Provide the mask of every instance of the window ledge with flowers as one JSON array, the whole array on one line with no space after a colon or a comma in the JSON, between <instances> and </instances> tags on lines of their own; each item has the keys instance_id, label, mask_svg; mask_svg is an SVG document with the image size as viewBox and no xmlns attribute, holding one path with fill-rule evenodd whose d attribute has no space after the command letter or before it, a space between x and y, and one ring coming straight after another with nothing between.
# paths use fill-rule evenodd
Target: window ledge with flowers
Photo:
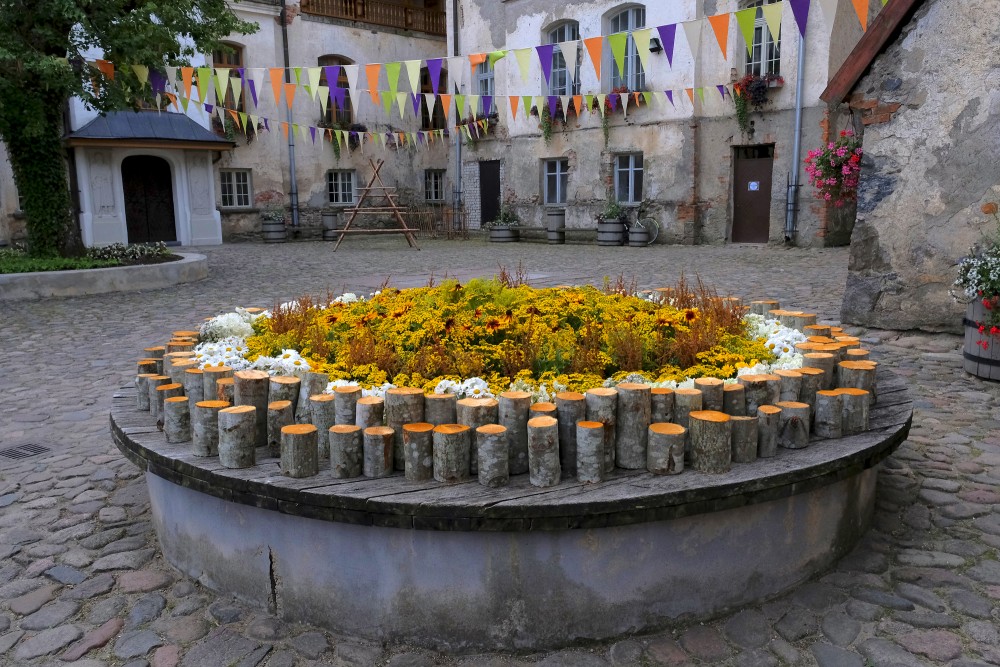
<instances>
[{"instance_id":1,"label":"window ledge with flowers","mask_svg":"<svg viewBox=\"0 0 1000 667\"><path fill-rule=\"evenodd\" d=\"M770 103L769 92L771 88L781 88L784 84L784 79L780 75L772 74L757 75L753 74L748 74L733 82L733 92L732 99L735 107L738 126L744 135L751 134L750 120L749 118L751 111L759 113Z\"/></svg>"},{"instance_id":2,"label":"window ledge with flowers","mask_svg":"<svg viewBox=\"0 0 1000 667\"><path fill-rule=\"evenodd\" d=\"M984 233L982 240L971 248L969 254L958 261L958 276L950 293L955 301L967 305L965 321L966 333L964 354L966 371L983 379L1000 380L1000 218L998 204L994 202L983 204L981 211L995 222L996 230L992 233Z\"/></svg>"}]
</instances>

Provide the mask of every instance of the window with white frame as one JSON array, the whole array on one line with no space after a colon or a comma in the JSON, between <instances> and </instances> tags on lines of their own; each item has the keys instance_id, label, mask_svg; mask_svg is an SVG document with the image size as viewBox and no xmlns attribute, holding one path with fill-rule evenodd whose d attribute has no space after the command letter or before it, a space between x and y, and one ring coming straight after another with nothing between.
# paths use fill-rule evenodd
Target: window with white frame
<instances>
[{"instance_id":1,"label":"window with white frame","mask_svg":"<svg viewBox=\"0 0 1000 667\"><path fill-rule=\"evenodd\" d=\"M781 0L751 0L745 4L745 8L757 8L753 42L747 54L747 60L745 74L760 76L780 74L780 35L778 40L773 39L763 15L762 6L768 4L772 4Z\"/></svg>"},{"instance_id":2,"label":"window with white frame","mask_svg":"<svg viewBox=\"0 0 1000 667\"><path fill-rule=\"evenodd\" d=\"M220 171L221 193L221 208L250 208L252 201L250 170L246 169L224 169Z\"/></svg>"},{"instance_id":3,"label":"window with white frame","mask_svg":"<svg viewBox=\"0 0 1000 667\"><path fill-rule=\"evenodd\" d=\"M630 33L627 39L623 68L620 72L617 62L612 57L612 89L619 88L626 88L631 91L643 90L645 86L645 75L635 42ZM624 10L612 16L609 23L610 33L629 32L645 27L645 7L639 6Z\"/></svg>"},{"instance_id":4,"label":"window with white frame","mask_svg":"<svg viewBox=\"0 0 1000 667\"><path fill-rule=\"evenodd\" d=\"M354 178L355 172L352 170L332 170L327 172L328 199L329 203L337 205L352 205L354 202Z\"/></svg>"},{"instance_id":5,"label":"window with white frame","mask_svg":"<svg viewBox=\"0 0 1000 667\"><path fill-rule=\"evenodd\" d=\"M431 169L427 169L425 172L424 187L425 185L425 201L441 202L445 200L444 194L445 170Z\"/></svg>"},{"instance_id":6,"label":"window with white frame","mask_svg":"<svg viewBox=\"0 0 1000 667\"><path fill-rule=\"evenodd\" d=\"M483 96L494 96L494 71L490 66L487 60L477 66L475 76L475 80L476 94Z\"/></svg>"},{"instance_id":7,"label":"window with white frame","mask_svg":"<svg viewBox=\"0 0 1000 667\"><path fill-rule=\"evenodd\" d=\"M615 157L615 176L616 198L619 203L626 204L640 204L643 197L643 156L640 152L635 154L623 154Z\"/></svg>"},{"instance_id":8,"label":"window with white frame","mask_svg":"<svg viewBox=\"0 0 1000 667\"><path fill-rule=\"evenodd\" d=\"M544 170L544 204L549 205L557 205L566 204L567 198L568 172L568 159L567 158L543 160Z\"/></svg>"},{"instance_id":9,"label":"window with white frame","mask_svg":"<svg viewBox=\"0 0 1000 667\"><path fill-rule=\"evenodd\" d=\"M580 50L578 44L576 68L569 67L564 54L557 50L553 54L551 75L549 81L548 95L565 96L580 94L579 66L580 62ZM548 43L555 44L568 41L579 40L579 24L575 21L563 23L548 31L547 35ZM576 70L576 78L571 80L571 68Z\"/></svg>"}]
</instances>

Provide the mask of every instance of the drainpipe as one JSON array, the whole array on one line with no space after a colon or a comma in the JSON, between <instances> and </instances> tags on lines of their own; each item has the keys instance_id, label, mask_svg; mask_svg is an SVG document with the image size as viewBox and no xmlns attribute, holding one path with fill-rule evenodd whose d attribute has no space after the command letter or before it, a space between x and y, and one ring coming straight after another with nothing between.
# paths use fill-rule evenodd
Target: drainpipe
<instances>
[{"instance_id":1,"label":"drainpipe","mask_svg":"<svg viewBox=\"0 0 1000 667\"><path fill-rule=\"evenodd\" d=\"M805 79L805 40L800 36L798 47L798 65L796 89L794 136L791 174L788 185L786 209L785 242L792 243L797 234L798 200L800 184L799 177L801 166L801 145L803 102L803 91Z\"/></svg>"},{"instance_id":2,"label":"drainpipe","mask_svg":"<svg viewBox=\"0 0 1000 667\"><path fill-rule=\"evenodd\" d=\"M293 227L297 229L299 225L299 201L297 183L294 133L292 129L292 111L289 106L286 111L286 120L289 126L288 138L289 160L290 194L290 201ZM280 20L282 39L283 57L286 83L291 83L291 74L289 56L287 26L287 13L285 0L281 0Z\"/></svg>"},{"instance_id":3,"label":"drainpipe","mask_svg":"<svg viewBox=\"0 0 1000 667\"><path fill-rule=\"evenodd\" d=\"M456 135L456 159L455 188L453 195L453 208L457 214L461 202L463 189L462 170L462 148L463 142L461 132ZM453 41L452 56L457 56L460 52L460 40L458 27L459 17L459 0L452 0L452 19ZM449 110L445 109L445 117L447 118Z\"/></svg>"}]
</instances>

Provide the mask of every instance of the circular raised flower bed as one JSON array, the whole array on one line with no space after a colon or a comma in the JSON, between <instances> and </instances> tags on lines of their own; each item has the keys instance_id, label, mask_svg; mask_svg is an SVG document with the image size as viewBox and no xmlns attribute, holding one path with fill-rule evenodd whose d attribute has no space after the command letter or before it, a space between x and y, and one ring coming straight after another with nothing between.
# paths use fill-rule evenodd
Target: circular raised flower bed
<instances>
[{"instance_id":1,"label":"circular raised flower bed","mask_svg":"<svg viewBox=\"0 0 1000 667\"><path fill-rule=\"evenodd\" d=\"M820 571L853 547L872 518L877 464L905 438L913 409L902 382L865 358L856 341L815 323L815 316L757 303L770 316L727 324L742 330L688 366L680 350L713 319L744 310L736 303L706 294L698 306L677 307L687 294L676 289L639 298L567 288L522 293L520 287L446 285L435 291L386 292L364 302L351 295L318 307L304 301L262 314L242 311L207 322L200 336L247 335L197 344L192 331L182 331L140 364L138 382L115 395L111 429L117 446L146 472L154 521L165 555L176 567L214 588L240 596L281 616L376 640L408 642L452 651L543 648L643 631L679 618L706 617L776 594ZM579 360L581 373L517 372L505 377L490 367L514 341L529 342L550 318L560 319L601 357ZM639 341L660 341L674 357L626 364L620 354L637 343L620 338L609 315L626 316ZM434 331L433 319L476 352L474 357L455 356L444 338L402 340L429 311L420 331ZM485 377L421 375L412 364L482 362ZM574 319L583 310L607 317L599 335ZM390 386L380 365L395 364L413 388ZM509 320L505 339L489 310L502 306ZM782 321L800 327L802 354ZM535 350L533 361L562 359L555 351ZM348 364L366 350L381 361ZM595 368L615 372L595 386ZM543 338L559 341L561 333L546 325ZM829 361L843 354L835 382ZM382 328L403 350L374 335ZM710 364L725 379L706 377ZM481 332L466 317L485 320ZM217 365L221 358L245 370ZM309 344L285 348L300 337Z\"/></svg>"}]
</instances>

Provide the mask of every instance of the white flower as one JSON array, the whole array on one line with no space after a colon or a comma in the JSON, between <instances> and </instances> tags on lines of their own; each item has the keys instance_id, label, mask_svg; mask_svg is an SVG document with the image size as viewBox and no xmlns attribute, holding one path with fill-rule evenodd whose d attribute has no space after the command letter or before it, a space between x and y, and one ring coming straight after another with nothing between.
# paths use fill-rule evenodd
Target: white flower
<instances>
[{"instance_id":1,"label":"white flower","mask_svg":"<svg viewBox=\"0 0 1000 667\"><path fill-rule=\"evenodd\" d=\"M473 377L465 380L458 388L457 393L466 398L485 398L492 397L487 382L481 378L477 377Z\"/></svg>"},{"instance_id":2,"label":"white flower","mask_svg":"<svg viewBox=\"0 0 1000 667\"><path fill-rule=\"evenodd\" d=\"M439 382L435 387L433 393L438 394L458 394L461 384L446 379Z\"/></svg>"},{"instance_id":3,"label":"white flower","mask_svg":"<svg viewBox=\"0 0 1000 667\"><path fill-rule=\"evenodd\" d=\"M354 303L359 301L359 297L354 293L349 292L342 295L334 299L332 303L340 303L347 304Z\"/></svg>"}]
</instances>

